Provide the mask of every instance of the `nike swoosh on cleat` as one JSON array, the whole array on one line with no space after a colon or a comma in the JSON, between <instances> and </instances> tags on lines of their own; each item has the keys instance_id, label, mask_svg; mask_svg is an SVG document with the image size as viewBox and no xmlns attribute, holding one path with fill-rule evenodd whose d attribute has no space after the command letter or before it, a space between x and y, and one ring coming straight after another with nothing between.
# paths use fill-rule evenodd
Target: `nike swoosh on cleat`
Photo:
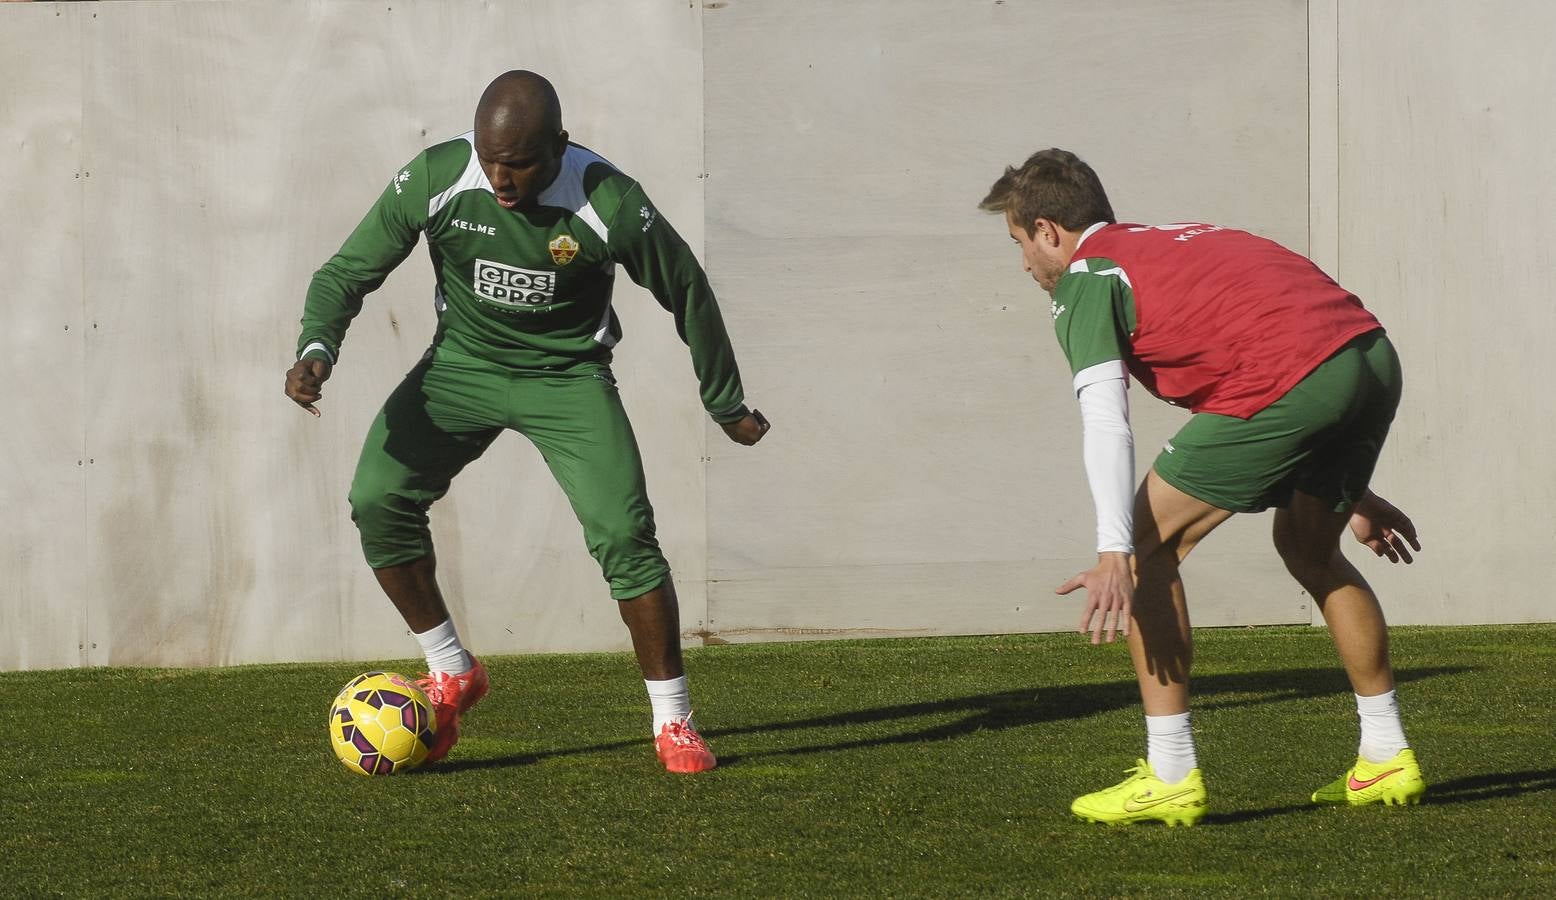
<instances>
[{"instance_id":1,"label":"nike swoosh on cleat","mask_svg":"<svg viewBox=\"0 0 1556 900\"><path fill-rule=\"evenodd\" d=\"M1132 797L1125 800L1123 807L1126 812L1134 812L1146 810L1193 794L1193 789L1185 789L1172 794L1143 801L1138 797Z\"/></svg>"},{"instance_id":2,"label":"nike swoosh on cleat","mask_svg":"<svg viewBox=\"0 0 1556 900\"><path fill-rule=\"evenodd\" d=\"M1363 790L1390 776L1404 770L1401 768L1395 768L1379 774L1365 781L1359 781L1352 772L1348 777L1347 785L1350 790L1357 791Z\"/></svg>"}]
</instances>

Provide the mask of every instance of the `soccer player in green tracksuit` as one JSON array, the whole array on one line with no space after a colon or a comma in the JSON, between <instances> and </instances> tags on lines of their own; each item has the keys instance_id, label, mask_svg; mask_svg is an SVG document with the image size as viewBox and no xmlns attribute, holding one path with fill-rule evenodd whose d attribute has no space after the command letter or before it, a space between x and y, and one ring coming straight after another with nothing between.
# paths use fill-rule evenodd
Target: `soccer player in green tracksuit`
<instances>
[{"instance_id":1,"label":"soccer player in green tracksuit","mask_svg":"<svg viewBox=\"0 0 1556 900\"><path fill-rule=\"evenodd\" d=\"M1356 695L1361 731L1357 762L1345 775L1311 794L1314 803L1416 803L1426 788L1400 723L1383 614L1372 589L1339 550L1339 537L1347 527L1378 556L1411 562L1408 546L1420 549L1410 520L1367 488L1400 397L1400 364L1381 325L1357 300L1306 259L1268 240L1222 226L1194 223L1149 226L1118 224L1096 173L1072 153L1050 148L1007 170L979 205L1005 216L1009 234L1022 250L1024 267L1052 298L1051 312L1081 408L1085 467L1097 510L1099 563L1058 588L1062 595L1084 586L1088 595L1079 629L1095 643L1125 632L1146 713L1148 756L1122 784L1077 798L1071 810L1086 820L1119 824L1150 819L1191 826L1204 815L1208 802L1189 723L1188 686L1192 641L1179 565L1195 545L1232 514L1276 507L1273 541L1286 567L1321 608ZM1166 446L1136 491L1126 389L1131 376L1153 394L1195 413Z\"/></svg>"},{"instance_id":2,"label":"soccer player in green tracksuit","mask_svg":"<svg viewBox=\"0 0 1556 900\"><path fill-rule=\"evenodd\" d=\"M348 327L366 295L378 287L425 233L435 273L438 325L430 349L383 405L365 440L349 497L366 560L426 653L429 675L420 682L437 711L437 730L428 760L442 759L458 739L461 716L489 690L486 669L462 645L435 580L435 558L426 510L449 489L451 479L509 428L534 442L568 497L627 625L653 708L656 754L670 771L695 772L714 768L716 759L693 725L679 642L678 611L668 565L659 548L639 452L609 364L622 331L610 305L617 264L673 314L678 333L689 347L705 410L738 444L755 445L769 428L765 418L747 407L733 351L707 278L690 250L635 181L586 148L569 142L553 85L533 72L513 71L494 79L478 102L473 131L425 150L398 172L338 253L316 272L307 294L296 361L287 374L286 395L314 414Z\"/></svg>"}]
</instances>

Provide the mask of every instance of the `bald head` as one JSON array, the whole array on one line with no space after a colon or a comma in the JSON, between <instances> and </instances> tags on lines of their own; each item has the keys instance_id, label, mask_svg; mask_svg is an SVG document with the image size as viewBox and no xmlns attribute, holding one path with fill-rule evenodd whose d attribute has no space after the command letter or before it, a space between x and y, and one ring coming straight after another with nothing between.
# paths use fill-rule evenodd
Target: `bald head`
<instances>
[{"instance_id":1,"label":"bald head","mask_svg":"<svg viewBox=\"0 0 1556 900\"><path fill-rule=\"evenodd\" d=\"M560 102L555 90L548 80L532 71L515 70L504 73L492 81L485 90L477 106L474 125L478 135L484 131L539 131L552 136L562 130Z\"/></svg>"},{"instance_id":2,"label":"bald head","mask_svg":"<svg viewBox=\"0 0 1556 900\"><path fill-rule=\"evenodd\" d=\"M513 209L534 200L557 176L567 144L567 133L562 129L560 102L555 89L544 77L530 71L516 70L501 74L489 84L478 102L474 124L475 150L499 203L505 208Z\"/></svg>"}]
</instances>

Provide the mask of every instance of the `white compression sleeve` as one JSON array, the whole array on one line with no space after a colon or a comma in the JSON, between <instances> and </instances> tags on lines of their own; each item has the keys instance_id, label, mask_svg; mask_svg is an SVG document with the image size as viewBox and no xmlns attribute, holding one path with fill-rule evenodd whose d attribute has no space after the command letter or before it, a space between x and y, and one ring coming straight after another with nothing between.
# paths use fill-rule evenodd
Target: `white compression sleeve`
<instances>
[{"instance_id":1,"label":"white compression sleeve","mask_svg":"<svg viewBox=\"0 0 1556 900\"><path fill-rule=\"evenodd\" d=\"M1134 456L1132 434L1128 413L1127 380L1122 376L1092 382L1079 388L1078 395L1083 420L1083 457L1097 516L1098 552L1111 551L1133 552L1132 535L1132 519L1134 492Z\"/></svg>"}]
</instances>

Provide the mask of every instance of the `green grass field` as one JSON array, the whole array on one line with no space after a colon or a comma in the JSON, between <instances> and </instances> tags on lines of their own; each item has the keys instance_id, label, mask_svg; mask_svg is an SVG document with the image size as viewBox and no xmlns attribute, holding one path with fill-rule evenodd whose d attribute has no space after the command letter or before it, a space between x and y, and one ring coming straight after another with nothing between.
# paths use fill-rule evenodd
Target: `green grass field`
<instances>
[{"instance_id":1,"label":"green grass field","mask_svg":"<svg viewBox=\"0 0 1556 900\"><path fill-rule=\"evenodd\" d=\"M0 674L0 713L7 739L0 757L0 896L329 896L508 895L883 896L1046 895L1221 896L1556 896L1556 625L1394 630L1394 654L1408 731L1432 787L1420 808L1311 808L1308 791L1342 772L1355 753L1354 706L1324 631L1304 627L1199 631L1195 716L1213 810L1195 829L1086 826L1067 813L1073 795L1113 783L1143 750L1143 729L1122 647L1092 648L1074 634L699 648L687 657L700 721L724 764L704 776L668 776L650 751L643 687L627 654L490 657L493 694L467 718L466 736L444 764L406 775L371 780L347 773L326 747L325 706L345 679L371 666L411 671L412 661L195 670L103 670Z\"/></svg>"}]
</instances>

